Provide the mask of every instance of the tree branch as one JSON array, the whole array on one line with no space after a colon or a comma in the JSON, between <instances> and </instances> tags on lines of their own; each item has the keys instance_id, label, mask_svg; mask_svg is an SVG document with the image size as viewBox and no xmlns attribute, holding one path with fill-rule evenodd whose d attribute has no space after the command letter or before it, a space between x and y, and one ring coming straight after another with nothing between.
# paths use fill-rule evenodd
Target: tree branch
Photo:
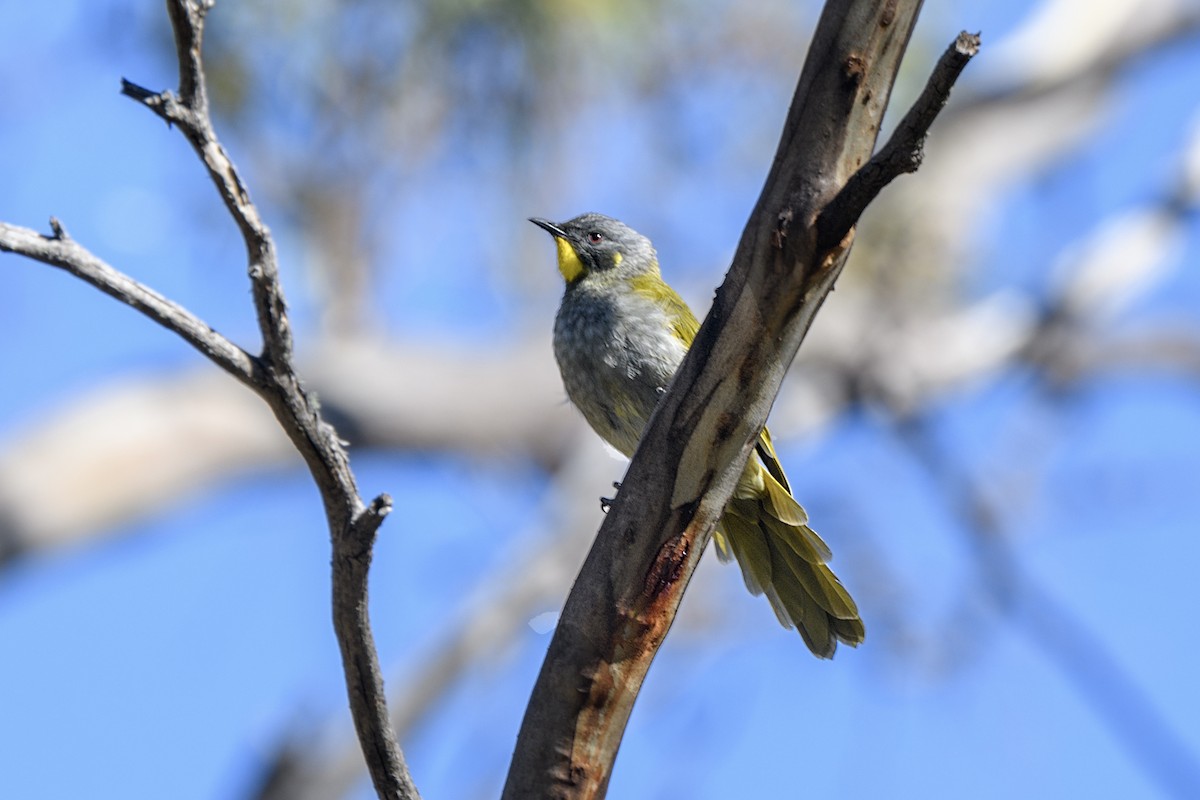
<instances>
[{"instance_id":1,"label":"tree branch","mask_svg":"<svg viewBox=\"0 0 1200 800\"><path fill-rule=\"evenodd\" d=\"M242 233L247 252L249 274L262 340L262 354L254 359L212 331L204 323L151 290L118 273L69 240L59 224L53 221L54 237L38 237L30 231L5 225L0 231L34 257L73 272L173 330L255 390L268 403L285 432L305 460L320 490L331 534L333 553L332 595L334 625L342 655L350 705L361 747L380 798L412 799L418 796L389 723L382 679L368 618L367 579L375 535L392 502L385 494L366 506L359 495L344 446L334 429L321 416L317 403L305 391L292 364L292 341L273 241L234 165L217 138L210 119L201 54L204 18L213 0L167 0L179 62L179 94L152 92L123 79L121 90L179 128L192 145Z\"/></svg>"},{"instance_id":2,"label":"tree branch","mask_svg":"<svg viewBox=\"0 0 1200 800\"><path fill-rule=\"evenodd\" d=\"M558 608L592 540L599 511L595 504L562 502L566 498L592 491L611 472L612 458L598 446L590 429L579 428L569 458L556 473L539 510L532 514L533 528L521 536L516 554L471 592L460 623L446 626L446 636L429 648L411 656L405 669L394 676L390 701L393 728L401 739L423 724L463 679L508 649L529 630L529 620L539 612ZM331 726L338 740L334 748L317 745L334 737L309 729L290 729L266 765L262 781L246 795L247 800L326 800L349 797L361 778L361 757L349 741L342 743L341 726Z\"/></svg>"},{"instance_id":3,"label":"tree branch","mask_svg":"<svg viewBox=\"0 0 1200 800\"><path fill-rule=\"evenodd\" d=\"M677 375L648 424L620 491L567 601L524 718L504 793L509 800L528 797L591 798L604 796L624 728L649 665L671 625L684 590L742 470L788 367L824 298L839 276L852 240L850 234L829 248L818 247L816 220L838 190L871 154L899 63L916 20L921 0L827 2L803 68L770 174L741 239L730 272Z\"/></svg>"},{"instance_id":4,"label":"tree branch","mask_svg":"<svg viewBox=\"0 0 1200 800\"><path fill-rule=\"evenodd\" d=\"M980 36L963 31L950 45L939 60L919 97L893 132L887 143L861 168L856 172L822 212L818 220L818 248L830 248L844 238L869 204L890 182L900 175L917 171L923 160L925 139L931 125L948 101L950 92L959 75L980 47Z\"/></svg>"},{"instance_id":5,"label":"tree branch","mask_svg":"<svg viewBox=\"0 0 1200 800\"><path fill-rule=\"evenodd\" d=\"M242 234L248 256L248 270L263 342L263 358L267 365L279 366L290 362L292 355L292 338L286 315L286 306L280 284L273 240L235 166L216 136L209 113L206 83L201 56L204 18L215 0L170 0L167 4L174 32L180 80L178 97L169 90L157 93L122 78L122 93L147 106L170 125L176 125L192 145Z\"/></svg>"},{"instance_id":6,"label":"tree branch","mask_svg":"<svg viewBox=\"0 0 1200 800\"><path fill-rule=\"evenodd\" d=\"M27 228L0 222L0 252L10 252L65 270L118 300L136 309L178 335L219 366L244 383L253 387L258 379L258 366L254 357L211 328L202 320L181 306L115 269L69 237L63 225L55 218L50 219L52 235L46 236Z\"/></svg>"}]
</instances>

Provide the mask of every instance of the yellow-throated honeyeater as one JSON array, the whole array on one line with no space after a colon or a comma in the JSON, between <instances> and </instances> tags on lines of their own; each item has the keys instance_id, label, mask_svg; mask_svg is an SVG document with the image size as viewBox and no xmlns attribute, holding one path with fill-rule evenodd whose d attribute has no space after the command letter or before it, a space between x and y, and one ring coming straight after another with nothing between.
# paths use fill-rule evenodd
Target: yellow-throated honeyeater
<instances>
[{"instance_id":1,"label":"yellow-throated honeyeater","mask_svg":"<svg viewBox=\"0 0 1200 800\"><path fill-rule=\"evenodd\" d=\"M567 285L554 325L554 351L568 396L603 440L630 457L657 402L676 371L700 326L695 316L678 294L662 280L655 250L648 239L617 220L591 212L562 223L530 219L556 239L558 267ZM713 536L721 560L738 559L746 585L753 594L766 594L782 625L797 628L814 655L832 658L839 640L854 647L864 639L864 628L854 601L826 563L832 557L826 544L808 525L808 515L794 498L765 428Z\"/></svg>"}]
</instances>

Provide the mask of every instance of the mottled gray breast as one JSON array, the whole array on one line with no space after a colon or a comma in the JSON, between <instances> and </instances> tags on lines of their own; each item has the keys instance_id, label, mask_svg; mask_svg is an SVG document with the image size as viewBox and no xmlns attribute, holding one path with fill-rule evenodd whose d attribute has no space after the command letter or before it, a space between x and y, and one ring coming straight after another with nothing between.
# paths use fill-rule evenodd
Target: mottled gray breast
<instances>
[{"instance_id":1,"label":"mottled gray breast","mask_svg":"<svg viewBox=\"0 0 1200 800\"><path fill-rule=\"evenodd\" d=\"M554 349L567 394L599 435L626 455L631 455L662 390L666 387L687 350L672 334L666 315L657 305L627 291L597 293L580 284L568 290L555 321Z\"/></svg>"}]
</instances>

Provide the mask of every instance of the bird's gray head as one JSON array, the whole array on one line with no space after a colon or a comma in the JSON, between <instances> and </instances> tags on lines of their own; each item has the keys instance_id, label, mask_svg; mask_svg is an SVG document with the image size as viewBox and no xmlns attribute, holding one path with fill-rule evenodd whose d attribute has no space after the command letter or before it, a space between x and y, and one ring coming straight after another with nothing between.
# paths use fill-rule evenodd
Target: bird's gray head
<instances>
[{"instance_id":1,"label":"bird's gray head","mask_svg":"<svg viewBox=\"0 0 1200 800\"><path fill-rule=\"evenodd\" d=\"M618 220L596 213L587 213L562 223L554 223L538 218L530 218L532 222L548 232L555 238L558 252L558 268L569 286L584 280L606 283L630 279L642 274L657 273L658 269L656 254L650 240Z\"/></svg>"}]
</instances>

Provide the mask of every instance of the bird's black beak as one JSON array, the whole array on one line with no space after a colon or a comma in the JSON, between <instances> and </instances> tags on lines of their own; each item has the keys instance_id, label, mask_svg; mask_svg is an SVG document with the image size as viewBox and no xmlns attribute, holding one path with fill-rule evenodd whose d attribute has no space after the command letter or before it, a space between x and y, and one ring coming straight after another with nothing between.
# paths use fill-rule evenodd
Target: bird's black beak
<instances>
[{"instance_id":1,"label":"bird's black beak","mask_svg":"<svg viewBox=\"0 0 1200 800\"><path fill-rule=\"evenodd\" d=\"M529 221L546 231L556 238L567 238L566 233L561 228L545 219L539 218L529 218Z\"/></svg>"}]
</instances>

